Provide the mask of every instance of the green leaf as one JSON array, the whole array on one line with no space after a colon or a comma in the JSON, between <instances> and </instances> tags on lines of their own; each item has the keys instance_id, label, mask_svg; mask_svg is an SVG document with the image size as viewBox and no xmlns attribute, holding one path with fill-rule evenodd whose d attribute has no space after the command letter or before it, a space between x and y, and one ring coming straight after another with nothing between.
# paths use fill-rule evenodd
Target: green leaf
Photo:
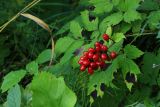
<instances>
[{"instance_id":1,"label":"green leaf","mask_svg":"<svg viewBox=\"0 0 160 107\"><path fill-rule=\"evenodd\" d=\"M38 63L34 61L30 62L30 63L26 65L26 69L30 74L34 74L37 75L38 73Z\"/></svg>"},{"instance_id":2,"label":"green leaf","mask_svg":"<svg viewBox=\"0 0 160 107\"><path fill-rule=\"evenodd\" d=\"M9 90L8 92L6 105L8 106L6 107L20 107L21 103L21 93L19 85L18 84L16 85Z\"/></svg>"},{"instance_id":3,"label":"green leaf","mask_svg":"<svg viewBox=\"0 0 160 107\"><path fill-rule=\"evenodd\" d=\"M117 68L118 70L118 62L117 57L112 63L105 71L101 72L96 72L91 76L90 77L88 85L88 95L95 89L94 86L94 85L98 85L97 86L101 84L101 83L105 83L108 87L109 86L112 84L112 80L114 79L113 73L116 72Z\"/></svg>"},{"instance_id":4,"label":"green leaf","mask_svg":"<svg viewBox=\"0 0 160 107\"><path fill-rule=\"evenodd\" d=\"M82 38L82 37L81 33L82 29L78 22L74 21L73 20L70 24L70 31L76 39L77 38L79 37Z\"/></svg>"},{"instance_id":5,"label":"green leaf","mask_svg":"<svg viewBox=\"0 0 160 107\"><path fill-rule=\"evenodd\" d=\"M160 32L159 30L157 37L155 37L159 39L160 37Z\"/></svg>"},{"instance_id":6,"label":"green leaf","mask_svg":"<svg viewBox=\"0 0 160 107\"><path fill-rule=\"evenodd\" d=\"M120 67L123 74L123 78L126 79L126 74L129 72L133 74L134 74L135 78L137 78L137 76L135 75L140 74L140 70L136 63L132 60L125 57L126 56L121 55L121 57L120 55L118 61L119 59L119 67ZM126 81L125 80L127 88L131 91L131 90L133 83L129 83Z\"/></svg>"},{"instance_id":7,"label":"green leaf","mask_svg":"<svg viewBox=\"0 0 160 107\"><path fill-rule=\"evenodd\" d=\"M119 32L122 32L124 34L130 30L132 26L132 25L128 23L122 22L119 29Z\"/></svg>"},{"instance_id":8,"label":"green leaf","mask_svg":"<svg viewBox=\"0 0 160 107\"><path fill-rule=\"evenodd\" d=\"M82 22L84 25L85 29L89 31L93 31L98 29L98 23L99 21L97 17L95 20L90 21L89 18L89 12L88 11L84 11L82 12L81 13L81 18Z\"/></svg>"},{"instance_id":9,"label":"green leaf","mask_svg":"<svg viewBox=\"0 0 160 107\"><path fill-rule=\"evenodd\" d=\"M153 53L146 52L144 55L143 59L143 63L142 68L143 76L142 74L140 78L139 78L141 82L147 84L152 85L156 85L157 83L157 78L159 74L160 66L154 67L154 65L159 65L160 63L160 53L157 55L156 55Z\"/></svg>"},{"instance_id":10,"label":"green leaf","mask_svg":"<svg viewBox=\"0 0 160 107\"><path fill-rule=\"evenodd\" d=\"M71 23L69 23L65 24L65 25L61 27L61 29L57 31L54 35L57 35L62 34L69 30L70 24Z\"/></svg>"},{"instance_id":11,"label":"green leaf","mask_svg":"<svg viewBox=\"0 0 160 107\"><path fill-rule=\"evenodd\" d=\"M95 6L95 8L93 12L96 14L102 14L108 12L110 12L112 9L113 8L113 4L108 0L90 0L90 3Z\"/></svg>"},{"instance_id":12,"label":"green leaf","mask_svg":"<svg viewBox=\"0 0 160 107\"><path fill-rule=\"evenodd\" d=\"M159 8L158 1L154 0L144 0L141 5L140 8L142 10L150 10L151 11L160 9Z\"/></svg>"},{"instance_id":13,"label":"green leaf","mask_svg":"<svg viewBox=\"0 0 160 107\"><path fill-rule=\"evenodd\" d=\"M142 23L144 21L138 20L136 22L135 20L132 24L132 32L135 33L140 32Z\"/></svg>"},{"instance_id":14,"label":"green leaf","mask_svg":"<svg viewBox=\"0 0 160 107\"><path fill-rule=\"evenodd\" d=\"M135 10L141 5L139 4L141 0L131 0L133 1L129 0L125 0L125 5L127 8L127 10Z\"/></svg>"},{"instance_id":15,"label":"green leaf","mask_svg":"<svg viewBox=\"0 0 160 107\"><path fill-rule=\"evenodd\" d=\"M25 70L20 70L16 71L13 71L7 74L4 78L4 80L1 87L3 93L4 92L6 91L15 85L25 76L26 72Z\"/></svg>"},{"instance_id":16,"label":"green leaf","mask_svg":"<svg viewBox=\"0 0 160 107\"><path fill-rule=\"evenodd\" d=\"M133 59L135 59L139 57L144 54L144 53L135 46L133 45L129 45L129 44L125 46L124 51L128 58Z\"/></svg>"},{"instance_id":17,"label":"green leaf","mask_svg":"<svg viewBox=\"0 0 160 107\"><path fill-rule=\"evenodd\" d=\"M56 42L55 49L56 56L58 56L66 51L69 47L75 40L69 37L65 37L61 38ZM65 44L65 45L64 46L64 44Z\"/></svg>"},{"instance_id":18,"label":"green leaf","mask_svg":"<svg viewBox=\"0 0 160 107\"><path fill-rule=\"evenodd\" d=\"M128 23L132 23L131 22L136 20L141 19L141 17L140 13L136 12L138 11L132 10L127 10L129 11L125 12L124 17L124 21Z\"/></svg>"},{"instance_id":19,"label":"green leaf","mask_svg":"<svg viewBox=\"0 0 160 107\"><path fill-rule=\"evenodd\" d=\"M76 102L76 96L65 84L63 77L56 78L55 76L51 74L46 72L42 72L33 78L32 83L31 82L30 87L33 92L33 97L32 95L33 100L32 101L33 107L74 107L74 106Z\"/></svg>"},{"instance_id":20,"label":"green leaf","mask_svg":"<svg viewBox=\"0 0 160 107\"><path fill-rule=\"evenodd\" d=\"M50 61L52 52L51 49L47 49L43 51L39 54L39 55L36 60L36 63L37 61L39 65L40 64Z\"/></svg>"},{"instance_id":21,"label":"green leaf","mask_svg":"<svg viewBox=\"0 0 160 107\"><path fill-rule=\"evenodd\" d=\"M120 0L112 0L112 4L115 6L117 6L119 4Z\"/></svg>"},{"instance_id":22,"label":"green leaf","mask_svg":"<svg viewBox=\"0 0 160 107\"><path fill-rule=\"evenodd\" d=\"M111 37L115 42L119 42L125 38L125 35L122 33L116 33Z\"/></svg>"},{"instance_id":23,"label":"green leaf","mask_svg":"<svg viewBox=\"0 0 160 107\"><path fill-rule=\"evenodd\" d=\"M160 9L159 11L155 11L151 12L149 16L148 17L148 21L150 29L154 30L155 29L157 28L160 20Z\"/></svg>"},{"instance_id":24,"label":"green leaf","mask_svg":"<svg viewBox=\"0 0 160 107\"><path fill-rule=\"evenodd\" d=\"M100 24L99 29L101 33L104 33L106 31L107 27L116 25L120 23L122 21L123 17L122 12L116 12L118 13L114 13L107 17L103 19L103 20Z\"/></svg>"},{"instance_id":25,"label":"green leaf","mask_svg":"<svg viewBox=\"0 0 160 107\"><path fill-rule=\"evenodd\" d=\"M109 26L106 31L105 33L109 35L112 35L112 28L113 27Z\"/></svg>"},{"instance_id":26,"label":"green leaf","mask_svg":"<svg viewBox=\"0 0 160 107\"><path fill-rule=\"evenodd\" d=\"M123 44L123 40L120 41L112 45L109 49L109 51L113 51L118 53L122 48Z\"/></svg>"},{"instance_id":27,"label":"green leaf","mask_svg":"<svg viewBox=\"0 0 160 107\"><path fill-rule=\"evenodd\" d=\"M82 46L83 42L84 41L75 41L68 49L65 53L64 55L60 60L60 62L62 65L68 63L70 60L74 55L73 53Z\"/></svg>"},{"instance_id":28,"label":"green leaf","mask_svg":"<svg viewBox=\"0 0 160 107\"><path fill-rule=\"evenodd\" d=\"M0 44L0 52L1 50L0 55L0 64L1 66L4 62L4 60L10 53L9 47L5 46L5 44L2 44L2 47Z\"/></svg>"}]
</instances>

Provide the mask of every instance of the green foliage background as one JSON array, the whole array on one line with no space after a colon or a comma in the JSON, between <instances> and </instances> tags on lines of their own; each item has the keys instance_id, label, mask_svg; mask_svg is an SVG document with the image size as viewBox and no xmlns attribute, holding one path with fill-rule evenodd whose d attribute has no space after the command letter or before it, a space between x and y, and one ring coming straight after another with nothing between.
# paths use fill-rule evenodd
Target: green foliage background
<instances>
[{"instance_id":1,"label":"green foliage background","mask_svg":"<svg viewBox=\"0 0 160 107\"><path fill-rule=\"evenodd\" d=\"M41 19L47 23L52 30L51 35L31 20L20 16L14 21L11 22L0 34L0 82L1 86L0 101L0 107L71 107L142 107L160 107L160 51L160 1L158 0L53 0L42 0L40 2L30 9L27 12ZM86 73L79 72L78 60L84 51L86 51L89 47L93 47L95 42L102 39L101 35L107 33L115 42L109 50L118 52L118 56L115 60L108 62L110 65L106 70L102 71L99 70L91 76ZM23 8L32 1L30 0L0 0L0 25L4 24ZM135 81L127 81L128 74L133 74ZM51 44L51 36L54 41L54 54ZM101 83L105 84L105 91L101 91ZM91 95L95 90L97 93L96 98ZM107 45L112 44L112 41L104 43ZM51 65L49 64L51 60L53 61Z\"/></svg>"}]
</instances>

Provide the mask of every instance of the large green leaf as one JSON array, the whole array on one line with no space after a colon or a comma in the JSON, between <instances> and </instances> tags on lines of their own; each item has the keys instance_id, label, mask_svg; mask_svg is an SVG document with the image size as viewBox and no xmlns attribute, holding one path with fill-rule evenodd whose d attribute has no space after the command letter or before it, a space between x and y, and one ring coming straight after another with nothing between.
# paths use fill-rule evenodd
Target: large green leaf
<instances>
[{"instance_id":1,"label":"large green leaf","mask_svg":"<svg viewBox=\"0 0 160 107\"><path fill-rule=\"evenodd\" d=\"M49 73L45 72L42 72L33 78L32 83L31 82L30 87L33 92L33 99L32 101L33 107L74 107L74 106L76 102L76 97L75 95L65 84L63 77L57 78L53 75Z\"/></svg>"},{"instance_id":2,"label":"large green leaf","mask_svg":"<svg viewBox=\"0 0 160 107\"><path fill-rule=\"evenodd\" d=\"M7 74L4 78L4 80L1 87L3 93L4 92L6 91L15 85L25 76L26 72L25 70L20 70L16 71L13 71Z\"/></svg>"},{"instance_id":3,"label":"large green leaf","mask_svg":"<svg viewBox=\"0 0 160 107\"><path fill-rule=\"evenodd\" d=\"M56 42L55 49L56 56L58 56L66 51L69 47L75 40L69 37L63 37L65 38L61 38Z\"/></svg>"},{"instance_id":4,"label":"large green leaf","mask_svg":"<svg viewBox=\"0 0 160 107\"><path fill-rule=\"evenodd\" d=\"M82 12L81 13L81 17L82 23L83 23L86 30L91 31L99 29L98 28L98 18L95 19L91 21L89 19L89 12L88 11L84 11Z\"/></svg>"},{"instance_id":5,"label":"large green leaf","mask_svg":"<svg viewBox=\"0 0 160 107\"><path fill-rule=\"evenodd\" d=\"M131 45L129 45L129 44L125 46L124 51L128 58L133 59L135 59L141 56L142 54L143 56L143 52L136 47L137 46Z\"/></svg>"},{"instance_id":6,"label":"large green leaf","mask_svg":"<svg viewBox=\"0 0 160 107\"><path fill-rule=\"evenodd\" d=\"M8 106L6 107L20 107L21 103L21 93L19 85L15 85L15 86L11 88L8 92L6 105Z\"/></svg>"},{"instance_id":7,"label":"large green leaf","mask_svg":"<svg viewBox=\"0 0 160 107\"><path fill-rule=\"evenodd\" d=\"M31 74L36 74L34 75L38 74L38 63L34 61L30 62L30 63L26 65L26 70Z\"/></svg>"}]
</instances>

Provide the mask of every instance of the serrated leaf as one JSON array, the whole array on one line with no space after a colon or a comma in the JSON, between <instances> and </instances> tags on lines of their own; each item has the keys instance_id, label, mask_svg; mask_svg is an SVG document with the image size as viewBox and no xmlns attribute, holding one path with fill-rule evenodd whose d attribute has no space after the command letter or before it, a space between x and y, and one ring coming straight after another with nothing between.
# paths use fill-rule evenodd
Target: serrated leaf
<instances>
[{"instance_id":1,"label":"serrated leaf","mask_svg":"<svg viewBox=\"0 0 160 107\"><path fill-rule=\"evenodd\" d=\"M25 76L26 72L25 70L20 70L16 71L13 71L7 74L4 78L4 80L1 87L3 93L4 92L6 91L15 85Z\"/></svg>"},{"instance_id":2,"label":"serrated leaf","mask_svg":"<svg viewBox=\"0 0 160 107\"><path fill-rule=\"evenodd\" d=\"M97 29L98 29L98 22L99 22L98 18L95 19L91 21L89 19L89 12L88 11L85 11L81 12L81 17L82 23L83 23L86 30L89 31L93 31Z\"/></svg>"},{"instance_id":3,"label":"serrated leaf","mask_svg":"<svg viewBox=\"0 0 160 107\"><path fill-rule=\"evenodd\" d=\"M65 37L58 39L58 40L55 45L55 50L56 56L58 56L66 51L69 47L75 40L69 37ZM65 45L64 46L64 44L65 44Z\"/></svg>"},{"instance_id":4,"label":"serrated leaf","mask_svg":"<svg viewBox=\"0 0 160 107\"><path fill-rule=\"evenodd\" d=\"M16 85L9 90L8 92L6 105L8 106L6 107L20 107L21 103L21 93L19 85L18 84Z\"/></svg>"},{"instance_id":5,"label":"serrated leaf","mask_svg":"<svg viewBox=\"0 0 160 107\"><path fill-rule=\"evenodd\" d=\"M110 12L112 9L113 8L113 4L108 0L90 0L90 3L95 6L95 8L93 12L96 14L102 14L108 12Z\"/></svg>"},{"instance_id":6,"label":"serrated leaf","mask_svg":"<svg viewBox=\"0 0 160 107\"><path fill-rule=\"evenodd\" d=\"M125 35L122 33L116 33L111 37L115 42L119 42L125 38Z\"/></svg>"},{"instance_id":7,"label":"serrated leaf","mask_svg":"<svg viewBox=\"0 0 160 107\"><path fill-rule=\"evenodd\" d=\"M74 106L76 102L76 96L65 84L63 77L56 78L55 76L51 74L46 72L42 72L33 78L31 85L30 83L30 88L33 92L33 97L32 95L33 100L32 101L33 107L74 107Z\"/></svg>"},{"instance_id":8,"label":"serrated leaf","mask_svg":"<svg viewBox=\"0 0 160 107\"><path fill-rule=\"evenodd\" d=\"M132 23L131 22L136 20L141 19L141 17L140 13L136 12L138 11L133 10L129 10L125 12L124 15L124 21L128 23Z\"/></svg>"},{"instance_id":9,"label":"serrated leaf","mask_svg":"<svg viewBox=\"0 0 160 107\"><path fill-rule=\"evenodd\" d=\"M139 57L144 54L144 53L135 46L133 45L129 45L129 44L125 46L124 51L128 58L131 59L135 59Z\"/></svg>"},{"instance_id":10,"label":"serrated leaf","mask_svg":"<svg viewBox=\"0 0 160 107\"><path fill-rule=\"evenodd\" d=\"M74 21L73 20L70 24L70 31L76 39L78 37L82 38L82 37L81 33L82 29L78 22Z\"/></svg>"},{"instance_id":11,"label":"serrated leaf","mask_svg":"<svg viewBox=\"0 0 160 107\"><path fill-rule=\"evenodd\" d=\"M122 12L116 12L118 13L114 13L109 16L108 16L105 18L103 20L100 24L99 29L101 33L104 33L106 31L107 27L112 26L118 24L122 21L123 17L123 16Z\"/></svg>"},{"instance_id":12,"label":"serrated leaf","mask_svg":"<svg viewBox=\"0 0 160 107\"><path fill-rule=\"evenodd\" d=\"M52 54L52 50L51 49L47 49L43 51L38 55L38 56L36 60L36 63L37 61L39 65L40 64L50 61Z\"/></svg>"},{"instance_id":13,"label":"serrated leaf","mask_svg":"<svg viewBox=\"0 0 160 107\"><path fill-rule=\"evenodd\" d=\"M37 75L38 73L38 63L35 61L34 61L30 62L30 63L26 65L26 70L31 74Z\"/></svg>"}]
</instances>

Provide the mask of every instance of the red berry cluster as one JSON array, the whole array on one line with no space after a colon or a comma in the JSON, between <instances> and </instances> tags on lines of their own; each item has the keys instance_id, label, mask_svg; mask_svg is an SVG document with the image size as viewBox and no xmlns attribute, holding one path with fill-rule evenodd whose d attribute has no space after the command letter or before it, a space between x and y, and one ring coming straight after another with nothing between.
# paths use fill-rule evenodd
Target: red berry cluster
<instances>
[{"instance_id":1,"label":"red berry cluster","mask_svg":"<svg viewBox=\"0 0 160 107\"><path fill-rule=\"evenodd\" d=\"M80 65L80 69L81 71L85 71L86 69L87 68L88 68L88 72L89 74L93 74L95 69L96 71L99 68L103 69L104 67L105 69L106 65L105 61L110 61L112 59L116 58L117 54L114 52L109 52L110 54L111 55L107 54L108 50L108 47L102 43L104 42L102 41L99 42L97 42L96 41L95 46L94 48L89 48L88 51L85 51L78 62ZM103 38L106 42L107 41L110 39L108 35L107 34L103 34Z\"/></svg>"}]
</instances>

